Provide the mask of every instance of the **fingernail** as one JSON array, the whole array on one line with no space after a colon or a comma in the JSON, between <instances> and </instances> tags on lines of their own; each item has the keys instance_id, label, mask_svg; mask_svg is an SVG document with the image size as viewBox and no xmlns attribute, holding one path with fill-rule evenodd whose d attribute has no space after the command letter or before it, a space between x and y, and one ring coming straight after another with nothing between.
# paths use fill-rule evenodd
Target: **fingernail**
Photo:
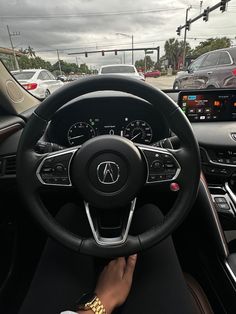
<instances>
[{"instance_id":1,"label":"fingernail","mask_svg":"<svg viewBox=\"0 0 236 314\"><path fill-rule=\"evenodd\" d=\"M131 255L132 258L135 259L137 258L137 254L135 254Z\"/></svg>"}]
</instances>

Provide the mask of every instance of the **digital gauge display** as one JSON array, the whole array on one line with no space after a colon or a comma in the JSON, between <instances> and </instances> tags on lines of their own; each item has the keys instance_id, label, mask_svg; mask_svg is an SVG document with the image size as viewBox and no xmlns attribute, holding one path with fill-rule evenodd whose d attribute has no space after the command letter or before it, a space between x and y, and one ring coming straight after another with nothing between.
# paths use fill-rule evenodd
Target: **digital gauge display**
<instances>
[{"instance_id":1,"label":"digital gauge display","mask_svg":"<svg viewBox=\"0 0 236 314\"><path fill-rule=\"evenodd\" d=\"M67 135L68 142L71 146L75 146L83 144L86 141L96 136L96 134L94 128L89 124L85 122L78 122L74 124L69 128Z\"/></svg>"}]
</instances>

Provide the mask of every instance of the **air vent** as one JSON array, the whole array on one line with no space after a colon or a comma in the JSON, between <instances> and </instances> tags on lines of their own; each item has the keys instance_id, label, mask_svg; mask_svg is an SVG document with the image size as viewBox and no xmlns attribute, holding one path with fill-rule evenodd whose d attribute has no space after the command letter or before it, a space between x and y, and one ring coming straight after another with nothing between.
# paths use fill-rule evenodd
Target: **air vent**
<instances>
[{"instance_id":1,"label":"air vent","mask_svg":"<svg viewBox=\"0 0 236 314\"><path fill-rule=\"evenodd\" d=\"M10 157L6 157L5 160L4 175L15 175L16 173L16 156L8 156Z\"/></svg>"}]
</instances>

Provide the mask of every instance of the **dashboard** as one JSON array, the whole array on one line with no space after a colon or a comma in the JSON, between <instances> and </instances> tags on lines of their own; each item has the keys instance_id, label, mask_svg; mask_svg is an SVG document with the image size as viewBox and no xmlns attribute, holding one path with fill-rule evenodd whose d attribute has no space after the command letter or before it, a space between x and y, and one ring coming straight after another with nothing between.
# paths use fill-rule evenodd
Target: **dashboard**
<instances>
[{"instance_id":1,"label":"dashboard","mask_svg":"<svg viewBox=\"0 0 236 314\"><path fill-rule=\"evenodd\" d=\"M57 112L54 116L47 130L46 135L47 140L65 147L69 147L81 145L87 140L100 135L117 135L125 137L134 142L147 145L152 144L170 135L168 127L165 120L161 114L154 109L152 105L145 101L135 97L130 96L110 97L104 97L93 97L78 99L69 103Z\"/></svg>"}]
</instances>

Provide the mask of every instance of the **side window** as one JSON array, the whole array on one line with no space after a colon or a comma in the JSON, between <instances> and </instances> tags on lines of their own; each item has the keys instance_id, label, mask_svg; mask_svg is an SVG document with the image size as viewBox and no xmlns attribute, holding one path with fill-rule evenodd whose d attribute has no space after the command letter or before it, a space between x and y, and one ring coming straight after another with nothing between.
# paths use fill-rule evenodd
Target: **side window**
<instances>
[{"instance_id":1,"label":"side window","mask_svg":"<svg viewBox=\"0 0 236 314\"><path fill-rule=\"evenodd\" d=\"M194 71L198 70L200 67L202 62L205 57L205 55L203 56L201 56L189 66L189 70L193 72Z\"/></svg>"},{"instance_id":2,"label":"side window","mask_svg":"<svg viewBox=\"0 0 236 314\"><path fill-rule=\"evenodd\" d=\"M201 66L202 68L214 66L216 65L219 57L219 53L217 52L212 52L214 53L209 53L203 62Z\"/></svg>"},{"instance_id":3,"label":"side window","mask_svg":"<svg viewBox=\"0 0 236 314\"><path fill-rule=\"evenodd\" d=\"M42 73L41 71L38 77L38 79L43 80L50 80L50 78L47 72L46 71L42 71Z\"/></svg>"},{"instance_id":4,"label":"side window","mask_svg":"<svg viewBox=\"0 0 236 314\"><path fill-rule=\"evenodd\" d=\"M229 55L226 51L224 51L220 53L218 64L221 65L227 65L231 64L231 61Z\"/></svg>"},{"instance_id":5,"label":"side window","mask_svg":"<svg viewBox=\"0 0 236 314\"><path fill-rule=\"evenodd\" d=\"M47 72L48 76L49 76L50 80L55 80L55 78L53 74L49 72Z\"/></svg>"}]
</instances>

